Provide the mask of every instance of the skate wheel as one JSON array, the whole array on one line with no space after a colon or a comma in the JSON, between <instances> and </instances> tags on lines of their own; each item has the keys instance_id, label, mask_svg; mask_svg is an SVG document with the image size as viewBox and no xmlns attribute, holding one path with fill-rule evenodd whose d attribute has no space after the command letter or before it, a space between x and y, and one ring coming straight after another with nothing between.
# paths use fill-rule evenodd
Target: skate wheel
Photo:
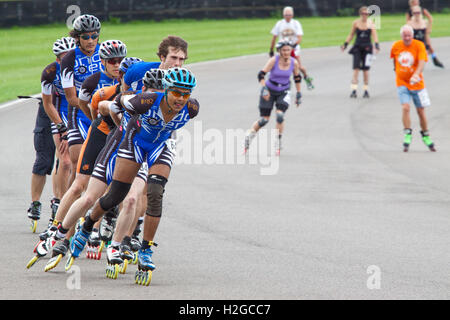
<instances>
[{"instance_id":1,"label":"skate wheel","mask_svg":"<svg viewBox=\"0 0 450 320\"><path fill-rule=\"evenodd\" d=\"M137 264L138 260L138 252L134 252L134 256L132 260L132 262L135 266Z\"/></svg>"},{"instance_id":2,"label":"skate wheel","mask_svg":"<svg viewBox=\"0 0 450 320\"><path fill-rule=\"evenodd\" d=\"M44 271L46 272L50 270L55 268L59 263L64 255L60 254L50 259L46 266L45 265Z\"/></svg>"},{"instance_id":3,"label":"skate wheel","mask_svg":"<svg viewBox=\"0 0 450 320\"><path fill-rule=\"evenodd\" d=\"M103 250L105 246L105 242L103 241L101 241L99 248L99 252L100 254Z\"/></svg>"},{"instance_id":4,"label":"skate wheel","mask_svg":"<svg viewBox=\"0 0 450 320\"><path fill-rule=\"evenodd\" d=\"M152 271L148 270L148 271L137 270L135 274L135 283L139 285L148 286L149 286L150 283L152 278Z\"/></svg>"},{"instance_id":5,"label":"skate wheel","mask_svg":"<svg viewBox=\"0 0 450 320\"><path fill-rule=\"evenodd\" d=\"M124 260L123 264L121 264L120 269L121 270L119 270L121 274L125 274L126 272L129 261L128 260Z\"/></svg>"},{"instance_id":6,"label":"skate wheel","mask_svg":"<svg viewBox=\"0 0 450 320\"><path fill-rule=\"evenodd\" d=\"M99 246L99 249L96 255L96 259L99 260L101 259L101 251Z\"/></svg>"},{"instance_id":7,"label":"skate wheel","mask_svg":"<svg viewBox=\"0 0 450 320\"><path fill-rule=\"evenodd\" d=\"M120 266L116 264L112 265L111 264L107 264L106 273L107 278L113 279L117 279L118 277Z\"/></svg>"},{"instance_id":8,"label":"skate wheel","mask_svg":"<svg viewBox=\"0 0 450 320\"><path fill-rule=\"evenodd\" d=\"M26 267L28 269L32 267L39 259L39 257L38 256L34 256L28 263Z\"/></svg>"},{"instance_id":9,"label":"skate wheel","mask_svg":"<svg viewBox=\"0 0 450 320\"><path fill-rule=\"evenodd\" d=\"M32 233L35 233L37 228L37 220L31 220L31 229Z\"/></svg>"},{"instance_id":10,"label":"skate wheel","mask_svg":"<svg viewBox=\"0 0 450 320\"><path fill-rule=\"evenodd\" d=\"M72 266L75 259L73 256L70 256L67 261L65 267L65 271L69 271Z\"/></svg>"}]
</instances>

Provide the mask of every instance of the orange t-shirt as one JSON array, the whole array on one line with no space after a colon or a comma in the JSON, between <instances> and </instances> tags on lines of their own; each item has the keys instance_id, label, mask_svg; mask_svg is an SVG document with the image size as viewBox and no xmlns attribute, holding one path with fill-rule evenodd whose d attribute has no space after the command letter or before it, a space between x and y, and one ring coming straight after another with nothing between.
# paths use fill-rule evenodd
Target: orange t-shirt
<instances>
[{"instance_id":1,"label":"orange t-shirt","mask_svg":"<svg viewBox=\"0 0 450 320\"><path fill-rule=\"evenodd\" d=\"M421 81L414 84L410 84L410 79L411 77L417 69L420 60L428 61L427 52L424 43L418 40L413 39L411 44L408 46L405 45L402 40L395 42L392 47L391 52L391 58L395 59L396 73L396 79L397 87L406 86L410 90L421 90L425 88L424 78L422 74L420 74Z\"/></svg>"}]
</instances>

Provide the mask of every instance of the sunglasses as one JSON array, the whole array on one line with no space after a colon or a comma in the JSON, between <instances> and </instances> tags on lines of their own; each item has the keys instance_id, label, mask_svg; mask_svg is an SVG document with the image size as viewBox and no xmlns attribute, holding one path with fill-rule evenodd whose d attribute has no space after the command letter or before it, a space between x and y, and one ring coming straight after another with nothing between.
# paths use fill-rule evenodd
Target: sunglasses
<instances>
[{"instance_id":1,"label":"sunglasses","mask_svg":"<svg viewBox=\"0 0 450 320\"><path fill-rule=\"evenodd\" d=\"M124 58L113 58L109 59L106 59L106 61L107 63L112 65L119 64L121 63Z\"/></svg>"},{"instance_id":2,"label":"sunglasses","mask_svg":"<svg viewBox=\"0 0 450 320\"><path fill-rule=\"evenodd\" d=\"M100 36L98 35L100 34L96 33L91 35L84 34L80 36L81 39L86 40L92 39L94 40L98 38Z\"/></svg>"},{"instance_id":3,"label":"sunglasses","mask_svg":"<svg viewBox=\"0 0 450 320\"><path fill-rule=\"evenodd\" d=\"M170 91L175 98L179 98L183 97L183 99L188 99L190 97L191 93L192 92L181 92L177 90L170 89L167 91Z\"/></svg>"}]
</instances>

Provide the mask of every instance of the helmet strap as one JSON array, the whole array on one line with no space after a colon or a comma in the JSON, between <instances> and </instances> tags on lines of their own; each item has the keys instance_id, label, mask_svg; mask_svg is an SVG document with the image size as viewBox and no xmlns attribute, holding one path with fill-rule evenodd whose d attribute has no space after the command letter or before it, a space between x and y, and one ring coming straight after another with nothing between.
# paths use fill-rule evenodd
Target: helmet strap
<instances>
[{"instance_id":1,"label":"helmet strap","mask_svg":"<svg viewBox=\"0 0 450 320\"><path fill-rule=\"evenodd\" d=\"M164 98L166 103L168 107L168 113L172 113L173 110L168 101L168 89L165 89L164 94Z\"/></svg>"}]
</instances>

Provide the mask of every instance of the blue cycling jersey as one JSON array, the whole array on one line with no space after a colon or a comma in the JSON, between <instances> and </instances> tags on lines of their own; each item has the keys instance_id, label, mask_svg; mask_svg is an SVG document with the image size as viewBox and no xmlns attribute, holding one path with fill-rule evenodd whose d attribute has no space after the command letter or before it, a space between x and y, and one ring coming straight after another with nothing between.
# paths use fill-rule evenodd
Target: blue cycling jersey
<instances>
[{"instance_id":1,"label":"blue cycling jersey","mask_svg":"<svg viewBox=\"0 0 450 320\"><path fill-rule=\"evenodd\" d=\"M161 63L159 62L138 62L129 67L127 71L124 76L124 82L131 88L128 90L141 90L143 86L143 82L142 80L146 72L152 69L160 68L159 67Z\"/></svg>"},{"instance_id":2,"label":"blue cycling jersey","mask_svg":"<svg viewBox=\"0 0 450 320\"><path fill-rule=\"evenodd\" d=\"M78 93L81 88L82 84L88 77L97 72L103 71L103 67L101 63L101 59L99 55L99 45L96 45L95 53L91 56L86 56L81 50L78 46L74 49L68 52L63 58L61 64L61 80L63 88L69 88L75 86Z\"/></svg>"}]
</instances>

